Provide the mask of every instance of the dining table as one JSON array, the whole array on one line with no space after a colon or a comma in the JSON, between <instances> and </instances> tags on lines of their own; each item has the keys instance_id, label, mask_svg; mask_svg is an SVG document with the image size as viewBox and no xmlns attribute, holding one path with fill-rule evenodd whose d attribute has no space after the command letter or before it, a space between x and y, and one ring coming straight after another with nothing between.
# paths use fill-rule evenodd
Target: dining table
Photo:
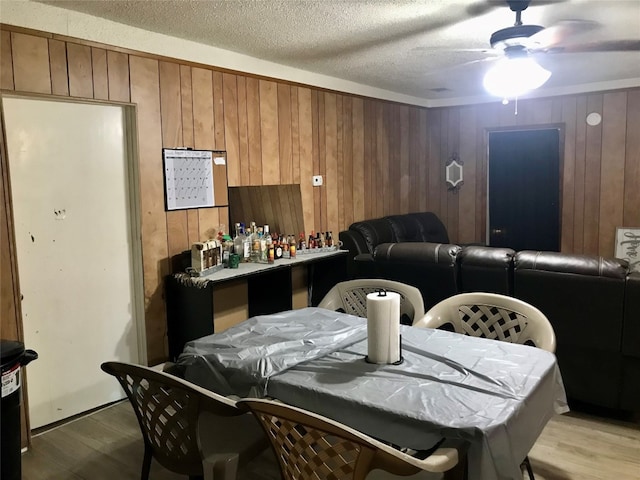
<instances>
[{"instance_id":1,"label":"dining table","mask_svg":"<svg viewBox=\"0 0 640 480\"><path fill-rule=\"evenodd\" d=\"M443 439L462 439L467 445L468 480L497 480L522 478L520 466L551 417L568 411L565 392L555 355L535 347L467 336L447 331L400 325L401 361L397 364L374 364L367 361L367 319L325 309L311 307L251 318L228 329L187 343L177 362L187 380L218 393L235 397L271 398L325 416L392 445L419 451L431 449Z\"/></svg>"}]
</instances>

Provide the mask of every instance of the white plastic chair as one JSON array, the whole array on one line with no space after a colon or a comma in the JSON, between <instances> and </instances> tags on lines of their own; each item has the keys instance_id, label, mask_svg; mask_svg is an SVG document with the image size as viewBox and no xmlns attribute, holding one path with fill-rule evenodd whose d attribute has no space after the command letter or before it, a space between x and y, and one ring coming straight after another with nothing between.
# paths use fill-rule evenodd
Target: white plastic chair
<instances>
[{"instance_id":1,"label":"white plastic chair","mask_svg":"<svg viewBox=\"0 0 640 480\"><path fill-rule=\"evenodd\" d=\"M414 321L413 326L431 328L440 328L448 324L451 330L457 333L509 342L534 346L550 352L555 352L556 344L555 334L552 325L544 314L537 308L523 301L507 296L491 293L475 292L455 295L440 302L431 308L424 316Z\"/></svg>"},{"instance_id":2,"label":"white plastic chair","mask_svg":"<svg viewBox=\"0 0 640 480\"><path fill-rule=\"evenodd\" d=\"M431 308L424 316L414 321L413 326L437 329L445 326L457 333L509 342L534 346L553 353L556 347L555 333L551 324L545 315L537 308L523 301L507 296L492 293L480 292L474 292L455 295L440 302ZM534 480L534 475L528 457L522 462L522 468L526 469L530 480Z\"/></svg>"},{"instance_id":3,"label":"white plastic chair","mask_svg":"<svg viewBox=\"0 0 640 480\"><path fill-rule=\"evenodd\" d=\"M106 362L101 365L102 370L118 379L128 397L138 419L145 446L141 476L142 480L148 480L153 457L164 467L178 474L189 475L190 479L219 480L235 480L238 466L256 456L269 445L256 420L236 407L236 402L169 374L138 365L116 362Z\"/></svg>"},{"instance_id":4,"label":"white plastic chair","mask_svg":"<svg viewBox=\"0 0 640 480\"><path fill-rule=\"evenodd\" d=\"M245 399L238 402L238 406L250 410L258 419L271 443L284 480L365 480L371 470L378 469L400 476L413 475L421 471L434 472L444 472L444 479L459 479L464 478L466 463L466 444L460 440L447 440L425 456L414 456L391 447L336 421L299 408L264 399Z\"/></svg>"},{"instance_id":5,"label":"white plastic chair","mask_svg":"<svg viewBox=\"0 0 640 480\"><path fill-rule=\"evenodd\" d=\"M341 312L367 318L366 301L367 294L376 292L382 289L399 294L401 298L400 313L401 323L410 324L424 315L424 305L422 296L419 290L415 287L398 282L382 279L359 279L337 283L325 296L317 307Z\"/></svg>"}]
</instances>

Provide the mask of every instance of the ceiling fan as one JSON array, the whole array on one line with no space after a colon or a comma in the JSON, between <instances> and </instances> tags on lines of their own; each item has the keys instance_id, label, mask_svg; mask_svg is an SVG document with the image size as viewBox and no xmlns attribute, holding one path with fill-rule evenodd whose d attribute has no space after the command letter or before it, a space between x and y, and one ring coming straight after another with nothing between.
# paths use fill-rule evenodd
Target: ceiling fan
<instances>
[{"instance_id":1,"label":"ceiling fan","mask_svg":"<svg viewBox=\"0 0 640 480\"><path fill-rule=\"evenodd\" d=\"M588 20L564 20L546 28L539 25L528 25L522 23L522 12L530 6L532 0L506 0L505 2L515 14L515 25L495 31L490 38L491 49L500 54L498 63L487 72L483 82L486 90L490 93L505 99L517 97L544 84L552 74L537 63L535 59L539 55L573 53L627 51L640 51L640 40L620 40L592 41L584 43L575 42L572 37L579 38L582 34L599 28L602 24ZM558 2L537 1L533 4L553 3ZM485 2L485 4L495 5L495 2Z\"/></svg>"}]
</instances>

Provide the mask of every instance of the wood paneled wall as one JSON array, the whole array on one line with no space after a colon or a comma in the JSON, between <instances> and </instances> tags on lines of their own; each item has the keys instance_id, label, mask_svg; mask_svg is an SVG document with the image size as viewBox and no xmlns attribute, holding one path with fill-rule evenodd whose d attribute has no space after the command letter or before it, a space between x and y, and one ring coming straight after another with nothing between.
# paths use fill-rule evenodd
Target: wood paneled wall
<instances>
[{"instance_id":1,"label":"wood paneled wall","mask_svg":"<svg viewBox=\"0 0 640 480\"><path fill-rule=\"evenodd\" d=\"M564 123L564 142L562 214L562 248L564 252L612 254L615 226L640 226L640 89L520 101L517 117L511 105L494 104L428 109L295 85L44 33L4 26L1 31L1 89L131 103L137 104L147 341L150 364L166 359L166 328L162 281L169 270L169 258L208 236L220 224L228 225L228 208L164 212L161 147L183 146L227 151L229 186L300 183L305 229L337 232L362 219L415 211L433 211L442 218L454 242L483 241L486 228L486 135L487 129ZM464 184L457 194L446 190L443 167L454 152L464 163ZM589 128L583 120L591 110L602 114L603 124ZM324 175L324 186L312 187L311 176Z\"/></svg>"}]
</instances>

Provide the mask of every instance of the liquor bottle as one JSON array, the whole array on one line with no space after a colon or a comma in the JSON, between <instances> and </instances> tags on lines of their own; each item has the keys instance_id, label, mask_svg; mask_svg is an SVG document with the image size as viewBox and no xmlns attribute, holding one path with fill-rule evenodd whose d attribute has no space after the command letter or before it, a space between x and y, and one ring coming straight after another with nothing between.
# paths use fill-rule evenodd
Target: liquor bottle
<instances>
[{"instance_id":1,"label":"liquor bottle","mask_svg":"<svg viewBox=\"0 0 640 480\"><path fill-rule=\"evenodd\" d=\"M251 261L257 263L261 262L261 245L263 232L261 227L256 227L255 232L252 236L251 243L252 244L251 251Z\"/></svg>"},{"instance_id":2,"label":"liquor bottle","mask_svg":"<svg viewBox=\"0 0 640 480\"><path fill-rule=\"evenodd\" d=\"M225 268L229 268L229 263L231 254L233 253L234 243L230 235L223 235L222 248L222 263Z\"/></svg>"},{"instance_id":3,"label":"liquor bottle","mask_svg":"<svg viewBox=\"0 0 640 480\"><path fill-rule=\"evenodd\" d=\"M273 245L272 239L269 230L269 225L264 225L263 232L260 244L260 263L271 263L269 260L269 250Z\"/></svg>"},{"instance_id":4,"label":"liquor bottle","mask_svg":"<svg viewBox=\"0 0 640 480\"><path fill-rule=\"evenodd\" d=\"M299 238L298 244L298 248L299 250L303 250L307 248L305 238L304 232L301 232Z\"/></svg>"},{"instance_id":5,"label":"liquor bottle","mask_svg":"<svg viewBox=\"0 0 640 480\"><path fill-rule=\"evenodd\" d=\"M308 238L307 244L307 248L312 249L316 248L315 239L315 233L312 229L312 231Z\"/></svg>"},{"instance_id":6,"label":"liquor bottle","mask_svg":"<svg viewBox=\"0 0 640 480\"><path fill-rule=\"evenodd\" d=\"M289 236L289 257L291 258L295 258L296 256L297 247L295 237L292 233Z\"/></svg>"},{"instance_id":7,"label":"liquor bottle","mask_svg":"<svg viewBox=\"0 0 640 480\"><path fill-rule=\"evenodd\" d=\"M285 236L280 235L274 243L274 258L277 260L289 255L288 254L288 250L289 248L287 240Z\"/></svg>"},{"instance_id":8,"label":"liquor bottle","mask_svg":"<svg viewBox=\"0 0 640 480\"><path fill-rule=\"evenodd\" d=\"M326 238L327 247L332 247L333 245L333 241L332 232L328 230Z\"/></svg>"},{"instance_id":9,"label":"liquor bottle","mask_svg":"<svg viewBox=\"0 0 640 480\"><path fill-rule=\"evenodd\" d=\"M233 246L233 252L239 256L240 261L244 261L244 243L245 239L244 226L240 223L235 223L235 236L233 240L234 245Z\"/></svg>"}]
</instances>

